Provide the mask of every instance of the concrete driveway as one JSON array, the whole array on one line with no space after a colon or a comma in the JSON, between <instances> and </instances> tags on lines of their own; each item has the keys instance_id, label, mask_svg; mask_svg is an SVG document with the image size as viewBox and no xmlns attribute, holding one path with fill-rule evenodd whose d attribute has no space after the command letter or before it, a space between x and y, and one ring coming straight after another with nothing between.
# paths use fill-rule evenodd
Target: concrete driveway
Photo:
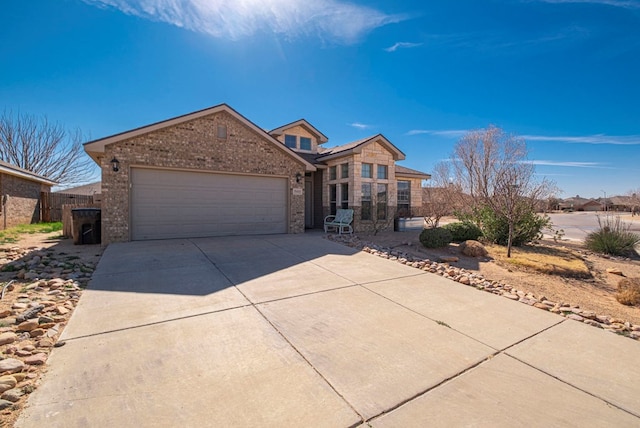
<instances>
[{"instance_id":1,"label":"concrete driveway","mask_svg":"<svg viewBox=\"0 0 640 428\"><path fill-rule=\"evenodd\" d=\"M204 427L253 426L372 427L475 426L640 426L640 343L405 266L336 244L314 234L135 242L109 245L63 336L66 345L53 351L42 385L31 395L17 427Z\"/></svg>"}]
</instances>

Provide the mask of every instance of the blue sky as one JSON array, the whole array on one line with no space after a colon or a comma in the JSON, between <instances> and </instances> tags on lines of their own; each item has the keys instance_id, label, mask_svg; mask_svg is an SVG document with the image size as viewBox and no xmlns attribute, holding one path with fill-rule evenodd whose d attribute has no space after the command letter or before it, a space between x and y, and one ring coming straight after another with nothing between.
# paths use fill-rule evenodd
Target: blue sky
<instances>
[{"instance_id":1,"label":"blue sky","mask_svg":"<svg viewBox=\"0 0 640 428\"><path fill-rule=\"evenodd\" d=\"M408 155L404 165L430 173L435 163L449 157L455 143L466 131L494 125L525 138L538 175L554 180L566 196L609 196L640 188L640 0L445 0L437 1L247 0L229 1L207 0L4 0L0 7L0 109L43 115L70 128L80 128L91 140L222 103L227 103L258 125L268 130L304 117L328 137L328 147L381 133Z\"/></svg>"}]
</instances>

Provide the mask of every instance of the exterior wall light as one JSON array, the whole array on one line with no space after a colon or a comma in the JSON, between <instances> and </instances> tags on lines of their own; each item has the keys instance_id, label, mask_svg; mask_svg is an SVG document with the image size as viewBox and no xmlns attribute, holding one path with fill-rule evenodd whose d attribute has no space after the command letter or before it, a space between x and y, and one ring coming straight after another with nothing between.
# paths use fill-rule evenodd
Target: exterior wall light
<instances>
[{"instance_id":1,"label":"exterior wall light","mask_svg":"<svg viewBox=\"0 0 640 428\"><path fill-rule=\"evenodd\" d=\"M302 174L298 172L299 173L296 173L295 177L296 179L296 183L300 183L302 176Z\"/></svg>"},{"instance_id":2,"label":"exterior wall light","mask_svg":"<svg viewBox=\"0 0 640 428\"><path fill-rule=\"evenodd\" d=\"M113 157L113 158L110 162L112 166L112 170L115 172L118 172L119 170L119 166L120 162L116 159L118 158Z\"/></svg>"}]
</instances>

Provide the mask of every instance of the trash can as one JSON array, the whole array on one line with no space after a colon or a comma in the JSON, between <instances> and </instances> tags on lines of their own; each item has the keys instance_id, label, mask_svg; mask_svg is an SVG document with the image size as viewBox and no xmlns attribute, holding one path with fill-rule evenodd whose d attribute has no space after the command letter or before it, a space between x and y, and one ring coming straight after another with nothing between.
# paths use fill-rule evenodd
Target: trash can
<instances>
[{"instance_id":1,"label":"trash can","mask_svg":"<svg viewBox=\"0 0 640 428\"><path fill-rule=\"evenodd\" d=\"M72 229L73 241L75 245L88 244L97 244L101 243L101 208L76 208L71 210L73 227Z\"/></svg>"}]
</instances>

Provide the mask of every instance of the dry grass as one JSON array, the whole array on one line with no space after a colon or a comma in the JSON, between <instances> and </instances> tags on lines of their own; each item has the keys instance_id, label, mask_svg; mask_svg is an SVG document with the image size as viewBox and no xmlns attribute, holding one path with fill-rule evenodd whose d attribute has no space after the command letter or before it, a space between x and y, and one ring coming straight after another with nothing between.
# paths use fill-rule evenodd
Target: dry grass
<instances>
[{"instance_id":1,"label":"dry grass","mask_svg":"<svg viewBox=\"0 0 640 428\"><path fill-rule=\"evenodd\" d=\"M592 276L587 265L581 256L570 249L536 245L517 247L512 248L511 258L506 258L506 247L495 245L486 246L490 256L499 263L505 266L509 266L526 270L531 270L545 274L577 278L591 278Z\"/></svg>"},{"instance_id":2,"label":"dry grass","mask_svg":"<svg viewBox=\"0 0 640 428\"><path fill-rule=\"evenodd\" d=\"M640 278L625 278L619 281L618 287L618 291L616 294L616 299L622 304L630 306L640 305Z\"/></svg>"}]
</instances>

